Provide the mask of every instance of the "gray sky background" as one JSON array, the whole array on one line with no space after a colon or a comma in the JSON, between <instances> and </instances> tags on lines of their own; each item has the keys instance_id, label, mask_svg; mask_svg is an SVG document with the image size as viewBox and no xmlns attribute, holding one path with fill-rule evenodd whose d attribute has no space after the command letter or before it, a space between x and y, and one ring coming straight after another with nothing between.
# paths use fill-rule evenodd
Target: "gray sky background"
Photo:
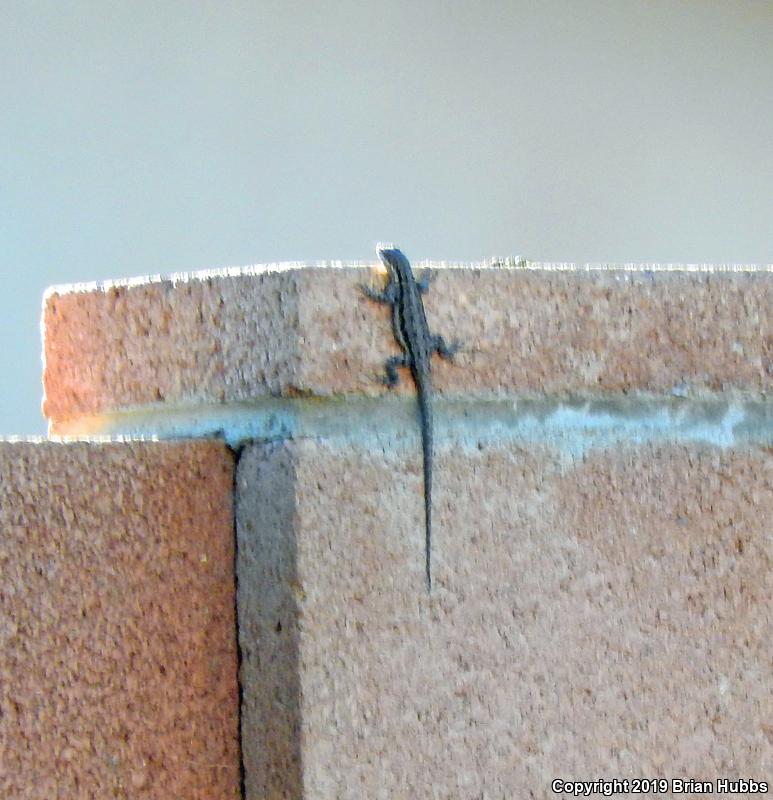
<instances>
[{"instance_id":1,"label":"gray sky background","mask_svg":"<svg viewBox=\"0 0 773 800\"><path fill-rule=\"evenodd\" d=\"M763 0L539 0L535 2L227 2L51 2L0 0L0 435L42 433L39 318L41 295L49 284L283 260L372 258L376 240L395 240L413 259L467 260L519 254L541 261L773 262L773 3Z\"/></svg>"}]
</instances>

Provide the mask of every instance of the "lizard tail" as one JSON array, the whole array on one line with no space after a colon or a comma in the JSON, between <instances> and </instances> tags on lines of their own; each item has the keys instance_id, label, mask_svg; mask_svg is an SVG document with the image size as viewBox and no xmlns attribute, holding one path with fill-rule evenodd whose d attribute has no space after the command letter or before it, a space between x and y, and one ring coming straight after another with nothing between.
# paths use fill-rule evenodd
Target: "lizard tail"
<instances>
[{"instance_id":1,"label":"lizard tail","mask_svg":"<svg viewBox=\"0 0 773 800\"><path fill-rule=\"evenodd\" d=\"M425 516L425 570L428 592L432 588L431 565L432 502L432 473L433 451L433 417L431 404L430 393L423 388L418 391L418 399L421 422L423 461L424 502Z\"/></svg>"}]
</instances>

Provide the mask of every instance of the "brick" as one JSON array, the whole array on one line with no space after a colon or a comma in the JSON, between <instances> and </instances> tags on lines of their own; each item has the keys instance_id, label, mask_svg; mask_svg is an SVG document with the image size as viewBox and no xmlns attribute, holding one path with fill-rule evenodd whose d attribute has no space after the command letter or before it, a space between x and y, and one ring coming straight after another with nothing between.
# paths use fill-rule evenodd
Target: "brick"
<instances>
[{"instance_id":1,"label":"brick","mask_svg":"<svg viewBox=\"0 0 773 800\"><path fill-rule=\"evenodd\" d=\"M465 441L439 442L435 478L434 586L430 596L424 583L420 455L394 439L374 447L343 440L253 444L243 451L237 474L238 579L243 693L243 739L247 800L269 797L315 798L514 797L549 798L553 778L679 776L708 779L733 776L769 779L773 753L773 694L771 690L773 599L773 461L770 448L656 442L570 453L548 445Z\"/></svg>"},{"instance_id":2,"label":"brick","mask_svg":"<svg viewBox=\"0 0 773 800\"><path fill-rule=\"evenodd\" d=\"M0 444L0 796L9 800L67 798L194 798L201 800L239 797L238 697L234 607L232 509L233 459L228 449L218 443L4 443Z\"/></svg>"},{"instance_id":3,"label":"brick","mask_svg":"<svg viewBox=\"0 0 773 800\"><path fill-rule=\"evenodd\" d=\"M357 284L383 280L364 266L339 268L300 266L285 269L261 268L93 288L54 288L47 293L44 310L45 390L44 412L57 432L80 430L66 424L81 417L159 404L169 407L243 402L267 396L380 394L385 390L374 380L389 349L394 349L387 311L360 297ZM599 393L672 393L696 397L721 390L762 394L773 390L773 339L769 314L773 303L773 273L768 267L750 271L581 268L559 269L546 264L514 268L437 269L438 277L425 301L431 328L465 343L455 366L439 363L434 372L438 393L498 396L513 393L565 396Z\"/></svg>"}]
</instances>

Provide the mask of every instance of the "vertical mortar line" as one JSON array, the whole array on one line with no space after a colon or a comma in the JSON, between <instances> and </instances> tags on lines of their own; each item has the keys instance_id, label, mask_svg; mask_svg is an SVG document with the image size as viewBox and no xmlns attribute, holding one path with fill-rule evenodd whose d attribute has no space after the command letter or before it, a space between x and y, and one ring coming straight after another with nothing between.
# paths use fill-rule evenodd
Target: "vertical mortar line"
<instances>
[{"instance_id":1,"label":"vertical mortar line","mask_svg":"<svg viewBox=\"0 0 773 800\"><path fill-rule=\"evenodd\" d=\"M244 757L242 720L243 712L242 657L240 634L238 593L239 591L237 566L238 560L237 504L238 494L237 490L238 468L244 445L235 448L229 447L234 457L232 488L232 533L234 542L233 557L234 603L234 634L236 638L237 668L238 709L237 713L239 773L239 795L242 800L246 800L246 786Z\"/></svg>"},{"instance_id":2,"label":"vertical mortar line","mask_svg":"<svg viewBox=\"0 0 773 800\"><path fill-rule=\"evenodd\" d=\"M258 667L258 696L255 687L248 682L253 677L254 667L251 634L245 637L243 649L239 643L240 757L243 799L247 798L247 761L253 766L254 747L261 749L256 771L250 775L251 792L257 791L260 796L280 796L300 800L304 797L302 770L298 614L298 601L292 588L297 576L297 540L287 521L296 519L295 470L291 455L283 445L288 439L273 441L251 439L233 452L238 455L236 475L242 475L242 458L246 465L259 447L264 451L257 456L263 459L252 477L257 478L257 484L251 484L249 477L234 484L237 500L235 507L237 543L243 545L235 550L237 561L236 577L237 631L252 629L254 609L262 618L256 623L280 634L284 628L283 642L270 633L268 640L258 634L258 650L269 653L265 663ZM251 509L251 502L243 491L245 483L260 492L267 488L265 482L290 477L286 492L279 492L278 505L269 504L268 516L260 520L260 530L264 539L257 563L245 568L244 558L253 559L257 556L250 550L249 533L245 534L245 511ZM246 603L252 587L250 581L258 578L265 594ZM272 698L277 700L281 707L277 715ZM257 742L246 738L247 731L257 737ZM273 574L272 565L279 568L279 576ZM239 608L245 611L240 619Z\"/></svg>"}]
</instances>

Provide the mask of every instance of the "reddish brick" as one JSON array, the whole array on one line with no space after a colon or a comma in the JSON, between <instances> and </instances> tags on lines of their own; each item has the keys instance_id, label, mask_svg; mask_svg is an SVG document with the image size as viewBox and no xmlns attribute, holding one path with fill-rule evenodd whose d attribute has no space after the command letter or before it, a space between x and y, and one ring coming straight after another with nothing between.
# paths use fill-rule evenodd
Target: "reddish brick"
<instances>
[{"instance_id":1,"label":"reddish brick","mask_svg":"<svg viewBox=\"0 0 773 800\"><path fill-rule=\"evenodd\" d=\"M550 797L552 779L653 776L711 778L740 776L769 781L773 757L771 672L773 613L773 461L769 450L670 444L631 446L571 456L548 447L459 443L439 448L435 480L434 587L428 595L424 579L420 456L398 445L374 449L314 440L247 447L238 467L238 562L244 694L243 730L248 800L269 797L351 800L375 797L403 798Z\"/></svg>"},{"instance_id":2,"label":"reddish brick","mask_svg":"<svg viewBox=\"0 0 773 800\"><path fill-rule=\"evenodd\" d=\"M238 699L234 607L232 508L233 459L229 451L218 443L4 443L0 445L0 795L7 800L67 798L188 798L220 800L239 797Z\"/></svg>"}]
</instances>

